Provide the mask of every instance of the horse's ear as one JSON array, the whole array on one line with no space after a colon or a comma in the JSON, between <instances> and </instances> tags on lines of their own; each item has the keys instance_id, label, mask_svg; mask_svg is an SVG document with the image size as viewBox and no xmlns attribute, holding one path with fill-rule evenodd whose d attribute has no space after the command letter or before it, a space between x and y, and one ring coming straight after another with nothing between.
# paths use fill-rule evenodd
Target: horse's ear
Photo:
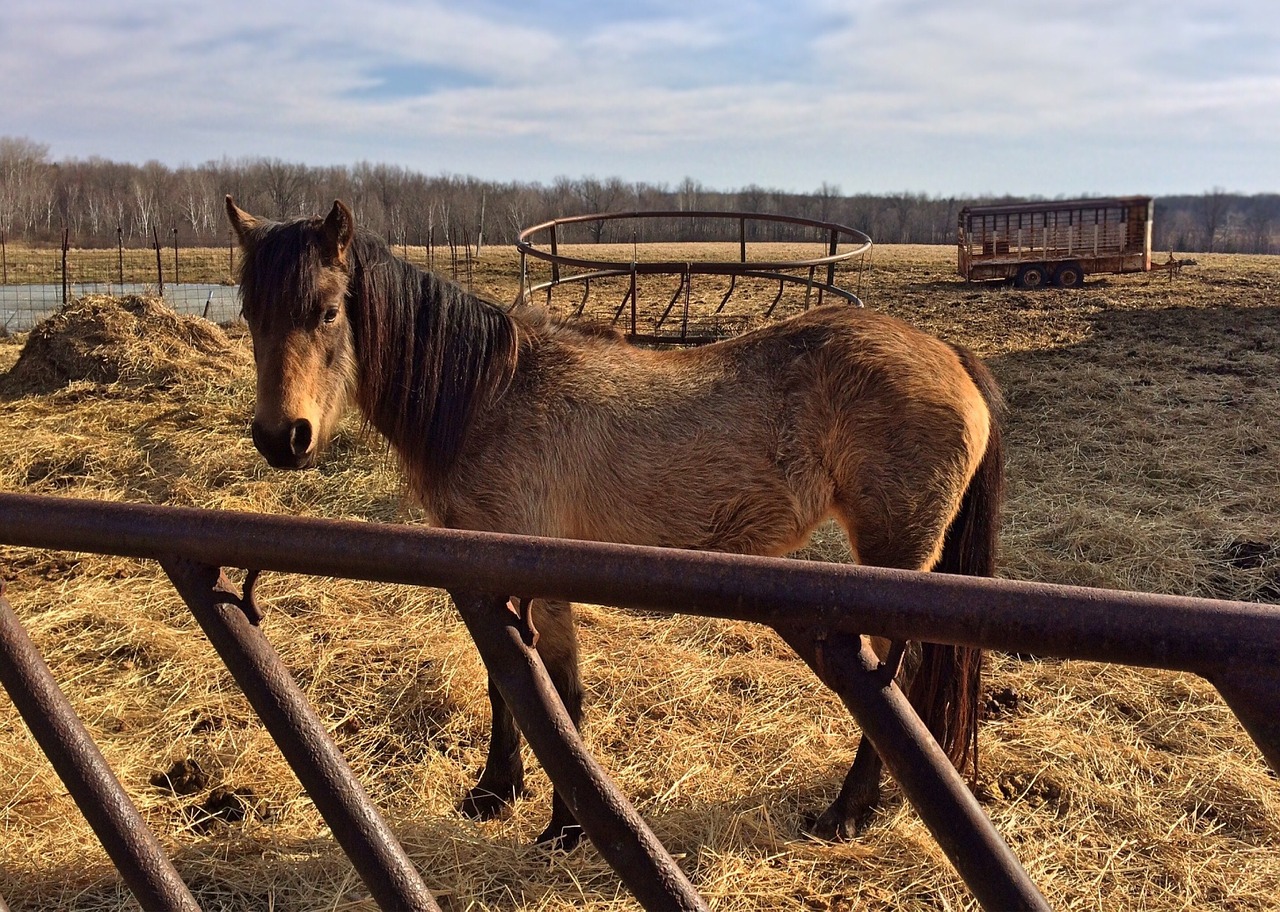
<instances>
[{"instance_id":1,"label":"horse's ear","mask_svg":"<svg viewBox=\"0 0 1280 912\"><path fill-rule=\"evenodd\" d=\"M225 198L226 209L230 223L242 247L248 246L252 232L260 225L262 220L246 212L235 205L232 197L229 193Z\"/></svg>"},{"instance_id":2,"label":"horse's ear","mask_svg":"<svg viewBox=\"0 0 1280 912\"><path fill-rule=\"evenodd\" d=\"M340 200L336 200L322 227L323 253L327 263L345 266L346 254L354 239L355 229L354 217L349 207Z\"/></svg>"}]
</instances>

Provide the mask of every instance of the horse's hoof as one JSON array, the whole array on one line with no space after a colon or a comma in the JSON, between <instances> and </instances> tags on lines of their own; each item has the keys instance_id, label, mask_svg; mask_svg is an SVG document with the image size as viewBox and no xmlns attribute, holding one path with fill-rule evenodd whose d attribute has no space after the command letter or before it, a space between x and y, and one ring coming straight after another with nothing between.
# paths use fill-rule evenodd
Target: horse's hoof
<instances>
[{"instance_id":1,"label":"horse's hoof","mask_svg":"<svg viewBox=\"0 0 1280 912\"><path fill-rule=\"evenodd\" d=\"M578 846L583 839L584 833L581 826L577 824L560 825L553 822L535 839L535 844L549 850L556 851L570 852Z\"/></svg>"},{"instance_id":2,"label":"horse's hoof","mask_svg":"<svg viewBox=\"0 0 1280 912\"><path fill-rule=\"evenodd\" d=\"M839 842L848 841L851 837L845 820L828 810L815 818L811 817L805 822L804 829L805 833L815 839L827 842Z\"/></svg>"},{"instance_id":3,"label":"horse's hoof","mask_svg":"<svg viewBox=\"0 0 1280 912\"><path fill-rule=\"evenodd\" d=\"M513 788L508 790L496 791L476 785L465 797L459 806L460 813L473 820L488 820L496 818L507 809L519 794L520 790Z\"/></svg>"},{"instance_id":4,"label":"horse's hoof","mask_svg":"<svg viewBox=\"0 0 1280 912\"><path fill-rule=\"evenodd\" d=\"M877 807L873 805L849 814L840 813L836 808L829 808L818 817L807 820L804 828L806 833L816 839L828 842L846 842L855 838L865 830L874 816Z\"/></svg>"}]
</instances>

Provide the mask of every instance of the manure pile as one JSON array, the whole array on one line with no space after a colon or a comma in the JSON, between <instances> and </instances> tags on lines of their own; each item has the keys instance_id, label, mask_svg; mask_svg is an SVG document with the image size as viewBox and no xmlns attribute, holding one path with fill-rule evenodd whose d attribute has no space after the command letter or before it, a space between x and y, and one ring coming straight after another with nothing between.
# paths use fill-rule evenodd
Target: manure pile
<instances>
[{"instance_id":1,"label":"manure pile","mask_svg":"<svg viewBox=\"0 0 1280 912\"><path fill-rule=\"evenodd\" d=\"M95 384L121 384L163 388L211 375L225 374L243 358L243 351L234 347L220 327L199 318L176 314L158 298L133 295L121 297L94 295L76 299L39 324L28 335L17 362L0 380L0 395L47 394L79 381Z\"/></svg>"}]
</instances>

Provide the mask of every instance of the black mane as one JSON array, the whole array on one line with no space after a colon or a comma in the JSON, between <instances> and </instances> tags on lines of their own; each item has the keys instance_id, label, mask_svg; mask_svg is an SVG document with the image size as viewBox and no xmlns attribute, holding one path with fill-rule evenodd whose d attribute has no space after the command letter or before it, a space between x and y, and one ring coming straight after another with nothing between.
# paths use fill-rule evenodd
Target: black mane
<instances>
[{"instance_id":1,"label":"black mane","mask_svg":"<svg viewBox=\"0 0 1280 912\"><path fill-rule=\"evenodd\" d=\"M517 350L516 325L500 306L468 292L452 282L421 269L395 256L383 241L372 233L359 231L348 254L351 273L347 302L359 363L357 401L364 415L402 455L422 453L422 464L413 463L413 475L424 484L440 480L455 463L476 410L503 390L514 373ZM426 437L426 448L414 439Z\"/></svg>"}]
</instances>

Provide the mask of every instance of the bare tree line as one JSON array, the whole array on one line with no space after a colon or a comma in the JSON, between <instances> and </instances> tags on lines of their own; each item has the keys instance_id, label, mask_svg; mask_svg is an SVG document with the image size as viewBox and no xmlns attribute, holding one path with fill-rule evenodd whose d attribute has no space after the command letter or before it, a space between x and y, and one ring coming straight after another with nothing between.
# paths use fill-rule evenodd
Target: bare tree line
<instances>
[{"instance_id":1,"label":"bare tree line","mask_svg":"<svg viewBox=\"0 0 1280 912\"><path fill-rule=\"evenodd\" d=\"M676 185L625 182L619 178L558 178L550 184L485 181L455 174L430 176L395 165L363 162L348 166L318 167L267 158L226 159L174 169L155 161L139 165L100 159L52 161L48 146L25 138L0 137L0 229L7 238L37 243L58 241L65 228L78 246L146 245L155 231L167 239L174 231L184 245L220 245L228 239L221 200L229 192L247 209L278 219L320 213L339 197L353 205L360 222L397 245L511 243L520 229L557 217L596 212L642 210L724 210L791 215L841 223L865 231L878 243L952 243L959 210L965 205L997 200L935 197L919 193L844 195L839 187L825 182L812 193L792 193L753 185L733 190L712 189L689 177ZM1156 250L1280 253L1280 194L1238 195L1216 187L1204 194L1157 198L1154 243ZM669 223L588 223L564 241L635 241L712 239L737 229L720 221L701 225L683 218ZM810 240L791 225L752 224L753 241Z\"/></svg>"}]
</instances>

